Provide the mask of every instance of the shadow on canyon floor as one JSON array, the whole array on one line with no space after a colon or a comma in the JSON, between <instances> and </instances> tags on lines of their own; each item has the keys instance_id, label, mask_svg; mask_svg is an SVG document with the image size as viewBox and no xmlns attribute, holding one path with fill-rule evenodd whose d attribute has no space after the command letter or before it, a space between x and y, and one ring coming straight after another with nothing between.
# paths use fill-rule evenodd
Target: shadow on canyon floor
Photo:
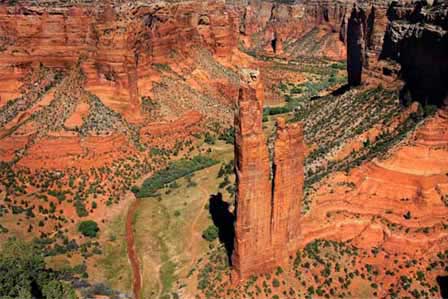
<instances>
[{"instance_id":1,"label":"shadow on canyon floor","mask_svg":"<svg viewBox=\"0 0 448 299\"><path fill-rule=\"evenodd\" d=\"M335 90L331 93L334 96L340 96L344 94L345 93L350 90L350 86L348 84L344 84L344 85Z\"/></svg>"},{"instance_id":2,"label":"shadow on canyon floor","mask_svg":"<svg viewBox=\"0 0 448 299\"><path fill-rule=\"evenodd\" d=\"M448 276L438 276L437 278L437 282L439 286L440 290L440 294L442 299L448 298Z\"/></svg>"},{"instance_id":3,"label":"shadow on canyon floor","mask_svg":"<svg viewBox=\"0 0 448 299\"><path fill-rule=\"evenodd\" d=\"M346 84L331 92L331 95L337 97L335 96L340 96L344 94L350 90L350 86L347 84ZM315 101L321 99L326 97L317 95L310 98L311 101Z\"/></svg>"},{"instance_id":4,"label":"shadow on canyon floor","mask_svg":"<svg viewBox=\"0 0 448 299\"><path fill-rule=\"evenodd\" d=\"M209 202L209 210L214 224L219 230L219 240L223 243L225 247L230 261L231 256L233 251L234 234L234 216L229 210L230 204L224 201L221 193L211 195Z\"/></svg>"}]
</instances>

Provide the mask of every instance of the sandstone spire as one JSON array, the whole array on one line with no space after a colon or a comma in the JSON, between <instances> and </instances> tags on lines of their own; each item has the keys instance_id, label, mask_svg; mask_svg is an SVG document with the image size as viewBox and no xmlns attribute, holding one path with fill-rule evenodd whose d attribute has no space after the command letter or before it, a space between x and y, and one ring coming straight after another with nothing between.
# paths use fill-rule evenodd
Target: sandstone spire
<instances>
[{"instance_id":1,"label":"sandstone spire","mask_svg":"<svg viewBox=\"0 0 448 299\"><path fill-rule=\"evenodd\" d=\"M237 201L234 249L232 259L232 281L236 283L247 278L252 275L270 271L275 267L287 263L289 256L296 252L299 234L300 204L303 193L303 136L301 123L285 125L285 119L279 119L277 125L277 137L274 148L273 179L270 178L271 166L268 149L262 127L263 90L258 79L258 73L247 70L243 76L243 83L239 93L238 107L235 117L235 165L237 189Z\"/></svg>"},{"instance_id":2,"label":"sandstone spire","mask_svg":"<svg viewBox=\"0 0 448 299\"><path fill-rule=\"evenodd\" d=\"M282 264L286 263L290 254L294 254L297 249L298 239L300 231L299 224L301 205L301 200L303 197L304 170L303 172L304 155L303 134L302 123L286 124L283 118L277 119L277 136L274 148L274 162L273 167L274 179L273 184L274 188L272 206L273 210L272 215L272 235L274 254L276 261Z\"/></svg>"},{"instance_id":3,"label":"sandstone spire","mask_svg":"<svg viewBox=\"0 0 448 299\"><path fill-rule=\"evenodd\" d=\"M233 271L232 280L237 281L246 278L250 275L272 266L273 259L270 230L271 206L270 166L268 150L265 137L262 128L263 97L256 94L257 86L259 82L257 72L246 72L243 76L243 84L239 92L238 107L235 116L235 167L237 188L237 202L234 249L232 259Z\"/></svg>"}]
</instances>

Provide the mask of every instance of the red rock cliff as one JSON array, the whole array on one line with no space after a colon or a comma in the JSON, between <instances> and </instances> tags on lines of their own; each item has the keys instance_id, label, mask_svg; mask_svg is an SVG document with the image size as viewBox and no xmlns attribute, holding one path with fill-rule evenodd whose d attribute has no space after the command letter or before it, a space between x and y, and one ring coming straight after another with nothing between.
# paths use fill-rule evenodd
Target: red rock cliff
<instances>
[{"instance_id":1,"label":"red rock cliff","mask_svg":"<svg viewBox=\"0 0 448 299\"><path fill-rule=\"evenodd\" d=\"M152 67L167 64L175 65L194 57L195 47L208 49L218 60L226 61L230 59L232 50L237 46L237 31L233 15L225 11L225 1L194 1L172 4L163 2L151 3L146 5L127 3L120 5L102 4L77 6L51 6L47 7L30 5L0 6L0 70L2 82L0 84L0 105L17 96L22 77L33 64L40 63L50 67L66 69L81 59L83 72L86 76L86 86L88 90L97 95L110 107L116 111L124 114L129 121L139 121L140 96L150 87Z\"/></svg>"},{"instance_id":2,"label":"red rock cliff","mask_svg":"<svg viewBox=\"0 0 448 299\"><path fill-rule=\"evenodd\" d=\"M251 274L258 273L272 267L274 261L271 243L271 201L270 166L268 149L262 127L263 98L256 95L256 91L258 82L257 78L258 74L252 72L247 74L247 80L240 89L237 111L235 117L235 165L237 189L237 202L234 249L232 260L233 269L232 280L236 281L247 278Z\"/></svg>"},{"instance_id":3,"label":"red rock cliff","mask_svg":"<svg viewBox=\"0 0 448 299\"><path fill-rule=\"evenodd\" d=\"M345 58L345 47L338 34L345 12L346 4L335 1L301 1L295 4L286 4L266 1L250 0L246 6L238 5L240 20L240 38L245 48L260 54L269 55L275 54L291 58L301 55L312 55L329 57L341 60ZM321 47L312 47L308 40L314 40Z\"/></svg>"},{"instance_id":4,"label":"red rock cliff","mask_svg":"<svg viewBox=\"0 0 448 299\"><path fill-rule=\"evenodd\" d=\"M238 107L235 118L236 137L235 144L235 162L237 189L237 201L234 248L232 259L232 281L238 282L247 278L252 275L268 271L279 265L286 264L290 255L297 249L299 236L300 203L303 196L303 161L304 157L303 134L301 124L294 124L286 125L284 119L279 119L277 127L277 138L275 143L273 180L270 179L270 164L268 150L265 137L262 128L262 118L263 96L256 92L261 89L256 72L248 72L246 76L246 81L241 88L238 103Z\"/></svg>"},{"instance_id":5,"label":"red rock cliff","mask_svg":"<svg viewBox=\"0 0 448 299\"><path fill-rule=\"evenodd\" d=\"M274 178L273 184L274 188L273 198L272 227L272 236L275 260L281 264L286 264L290 255L294 255L297 249L300 232L299 224L301 209L301 200L303 196L304 172L304 155L303 130L302 123L286 124L283 118L277 119L277 136L275 141L274 152L273 176Z\"/></svg>"}]
</instances>

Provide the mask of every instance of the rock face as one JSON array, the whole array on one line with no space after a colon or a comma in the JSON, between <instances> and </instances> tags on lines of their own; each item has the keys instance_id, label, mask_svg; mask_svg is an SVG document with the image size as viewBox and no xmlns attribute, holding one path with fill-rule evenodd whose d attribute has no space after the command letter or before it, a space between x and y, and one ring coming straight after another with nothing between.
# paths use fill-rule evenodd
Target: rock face
<instances>
[{"instance_id":1,"label":"rock face","mask_svg":"<svg viewBox=\"0 0 448 299\"><path fill-rule=\"evenodd\" d=\"M376 1L373 5L369 6L365 3L355 3L352 9L348 20L343 19L340 31L341 39L346 42L347 50L347 62L348 80L350 86L356 86L362 84L362 78L363 70L367 69L382 72L378 67L378 63L383 45L384 39L384 33L386 29L388 21L386 16L387 8L386 4L382 1Z\"/></svg>"},{"instance_id":2,"label":"rock face","mask_svg":"<svg viewBox=\"0 0 448 299\"><path fill-rule=\"evenodd\" d=\"M237 29L232 15L226 12L224 1L206 1L197 1L174 4L160 2L143 5L129 3L115 6L103 2L97 5L69 6L52 6L47 7L22 4L14 6L0 5L0 68L2 82L0 86L0 105L17 95L22 77L36 61L52 68L65 69L81 60L83 71L86 77L86 88L101 98L109 107L122 114L130 121L135 122L140 120L141 95L145 94L145 90L152 87L146 83L150 80L152 66L156 65L175 64L193 55L193 47L207 48L217 59L227 60L237 44Z\"/></svg>"},{"instance_id":3,"label":"rock face","mask_svg":"<svg viewBox=\"0 0 448 299\"><path fill-rule=\"evenodd\" d=\"M232 274L232 281L236 283L254 274L266 272L281 264L287 262L289 255L297 250L297 241L299 234L300 204L303 186L303 134L301 124L286 125L284 120L279 120L274 152L274 163L273 180L269 179L271 171L268 149L262 127L263 94L256 91L263 90L255 72L248 72L240 91L237 111L235 117L235 165L237 189L237 202L234 249L232 260L233 269Z\"/></svg>"},{"instance_id":4,"label":"rock face","mask_svg":"<svg viewBox=\"0 0 448 299\"><path fill-rule=\"evenodd\" d=\"M237 189L237 202L234 249L232 258L233 270L232 280L237 281L245 278L249 275L273 267L273 253L271 245L271 200L270 165L268 149L262 127L263 97L256 94L256 88L259 83L257 79L258 74L250 73L245 85L241 87L238 102L238 107L235 117L235 165Z\"/></svg>"},{"instance_id":5,"label":"rock face","mask_svg":"<svg viewBox=\"0 0 448 299\"><path fill-rule=\"evenodd\" d=\"M414 100L441 106L448 96L448 88L446 82L448 74L448 4L444 1L437 1L432 5L426 5L422 2L410 3L393 3L389 9L388 16L390 23L387 30L382 54L382 58L390 58L396 60L401 66L401 75L406 84L403 93L405 102Z\"/></svg>"},{"instance_id":6,"label":"rock face","mask_svg":"<svg viewBox=\"0 0 448 299\"><path fill-rule=\"evenodd\" d=\"M272 214L272 237L275 259L281 264L286 264L290 254L294 254L297 249L300 232L300 227L299 223L301 210L301 200L303 197L304 167L304 158L303 129L301 123L285 124L284 118L279 118L277 122L277 137L275 141L274 152L273 176L274 180L273 184L274 188Z\"/></svg>"},{"instance_id":7,"label":"rock face","mask_svg":"<svg viewBox=\"0 0 448 299\"><path fill-rule=\"evenodd\" d=\"M340 60L345 59L345 46L339 39L339 28L345 14L346 4L338 1L302 1L291 4L268 1L251 0L245 5L235 6L240 17L240 38L245 48L263 55L278 55L291 58L301 55L309 55L324 56ZM313 47L309 40L314 40L321 47Z\"/></svg>"}]
</instances>

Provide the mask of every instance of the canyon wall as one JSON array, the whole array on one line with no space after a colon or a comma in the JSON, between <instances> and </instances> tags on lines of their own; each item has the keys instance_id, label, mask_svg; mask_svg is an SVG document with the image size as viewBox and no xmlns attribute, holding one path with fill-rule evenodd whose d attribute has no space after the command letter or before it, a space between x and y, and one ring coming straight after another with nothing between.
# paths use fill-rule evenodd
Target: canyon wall
<instances>
[{"instance_id":1,"label":"canyon wall","mask_svg":"<svg viewBox=\"0 0 448 299\"><path fill-rule=\"evenodd\" d=\"M86 88L98 96L110 107L116 111L122 113L131 121L140 121L140 96L150 90L155 65L174 64L191 57L195 46L209 50L219 60L225 61L231 57L230 52L236 48L238 38L232 14L226 12L224 1L205 1L195 1L173 4L162 2L140 5L131 3L115 6L106 3L102 4L78 6L52 6L48 7L23 5L7 6L0 6L0 71L3 80L0 86L0 106L20 93L21 81L29 69L40 63L53 68L66 69L80 60L86 78Z\"/></svg>"},{"instance_id":2,"label":"canyon wall","mask_svg":"<svg viewBox=\"0 0 448 299\"><path fill-rule=\"evenodd\" d=\"M440 105L446 104L448 93L447 81L448 73L448 3L444 1L435 1L433 5L426 5L421 2L411 3L393 3L388 12L390 23L386 32L382 58L387 58L395 60L401 65L401 76L406 84L402 93L404 102L415 100L425 103Z\"/></svg>"},{"instance_id":3,"label":"canyon wall","mask_svg":"<svg viewBox=\"0 0 448 299\"><path fill-rule=\"evenodd\" d=\"M362 84L362 76L363 70L368 69L374 71L381 72L378 62L383 47L384 39L384 35L387 25L387 5L383 2L379 2L372 5L367 5L363 3L358 4L354 4L348 19L341 27L341 33L345 33L344 37L347 47L347 64L348 82L350 86L356 86Z\"/></svg>"},{"instance_id":4,"label":"canyon wall","mask_svg":"<svg viewBox=\"0 0 448 299\"><path fill-rule=\"evenodd\" d=\"M143 122L141 108L142 96L151 96L155 85L160 82L160 69L173 71L196 89L211 95L214 101L229 105L237 95L237 84L228 78L217 78L215 73L206 75L201 71L194 72L201 49L209 52L220 67L224 66L234 70L241 64L241 56L234 54L240 50L251 54L283 57L291 60L304 55L342 60L346 59L346 43L359 38L347 33L352 2L320 0L296 1L292 4L258 0L239 1L212 0L208 1L182 1L174 3L159 1L148 3L139 3L127 1L110 1L94 3L80 1L75 5L50 1L20 1L14 6L0 5L0 106L20 95L23 79L30 70L40 64L63 70L80 61L86 78L85 85L88 90L99 97L107 106L122 114L131 122ZM374 10L362 1L359 6L371 12L367 18L368 32L363 38L367 51L362 56L374 61L382 46L382 39L387 21L384 1L374 1ZM197 84L205 78L209 81L209 85Z\"/></svg>"},{"instance_id":5,"label":"canyon wall","mask_svg":"<svg viewBox=\"0 0 448 299\"><path fill-rule=\"evenodd\" d=\"M367 17L364 10L355 5L352 10L347 27L347 60L348 80L349 86L356 86L361 84L362 78L362 70L366 62L366 55L367 25Z\"/></svg>"},{"instance_id":6,"label":"canyon wall","mask_svg":"<svg viewBox=\"0 0 448 299\"><path fill-rule=\"evenodd\" d=\"M249 51L264 55L273 55L293 58L302 55L310 55L323 56L339 60L345 59L345 45L339 38L339 30L346 11L346 4L338 1L302 1L291 4L265 1L251 0L245 5L238 5L240 20L239 31L242 44Z\"/></svg>"},{"instance_id":7,"label":"canyon wall","mask_svg":"<svg viewBox=\"0 0 448 299\"><path fill-rule=\"evenodd\" d=\"M303 162L304 158L303 131L300 123L285 125L285 120L279 119L277 126L277 136L274 147L273 178L270 178L271 170L268 148L262 127L263 96L258 73L253 71L246 71L242 81L235 118L235 166L237 190L237 200L234 249L232 259L232 280L236 283L249 277L254 274L267 272L277 266L287 264L290 255L294 254L298 247L300 211L300 204L303 193Z\"/></svg>"}]
</instances>

